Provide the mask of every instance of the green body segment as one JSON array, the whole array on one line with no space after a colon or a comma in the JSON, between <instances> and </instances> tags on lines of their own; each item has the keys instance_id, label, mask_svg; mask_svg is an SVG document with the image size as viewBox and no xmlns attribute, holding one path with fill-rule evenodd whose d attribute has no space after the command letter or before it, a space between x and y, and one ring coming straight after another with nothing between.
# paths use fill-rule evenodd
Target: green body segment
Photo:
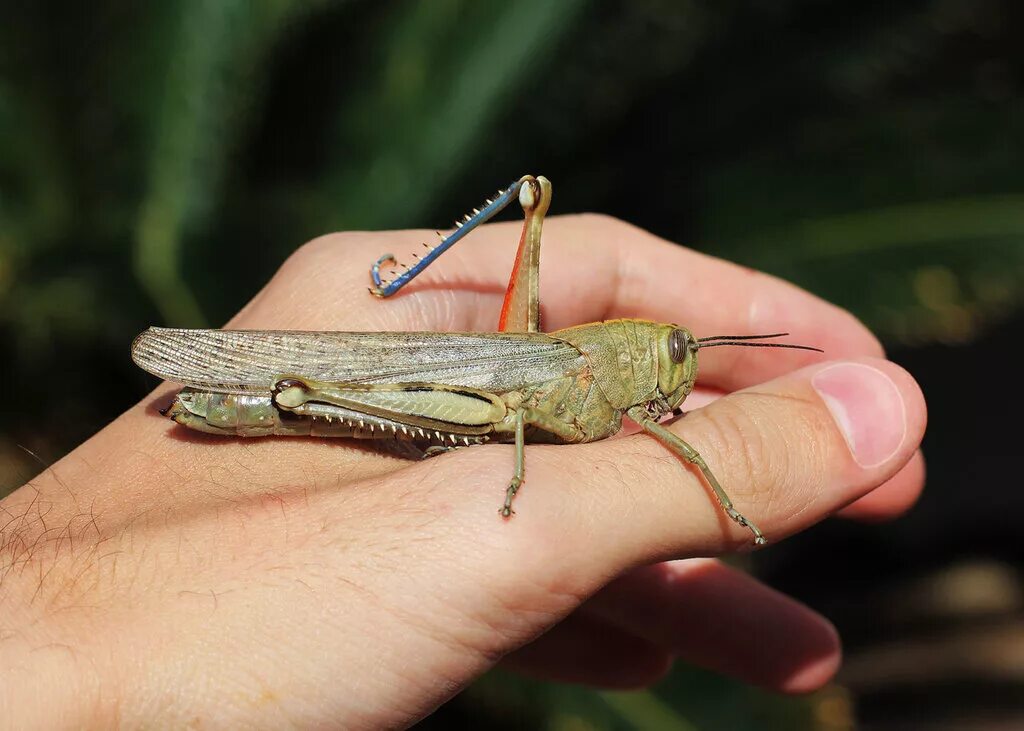
<instances>
[{"instance_id":1,"label":"green body segment","mask_svg":"<svg viewBox=\"0 0 1024 731\"><path fill-rule=\"evenodd\" d=\"M177 394L171 406L164 411L165 415L183 425L206 433L252 436L262 436L285 433L280 418L280 413L274 406L269 397L246 394L228 394L202 391L186 388Z\"/></svg>"},{"instance_id":2,"label":"green body segment","mask_svg":"<svg viewBox=\"0 0 1024 731\"><path fill-rule=\"evenodd\" d=\"M280 410L274 405L271 395L222 393L186 388L177 394L173 403L164 413L179 424L201 432L230 436L257 437L275 435L302 436L329 436L358 437L357 433L339 421L318 420L311 417L296 417Z\"/></svg>"}]
</instances>

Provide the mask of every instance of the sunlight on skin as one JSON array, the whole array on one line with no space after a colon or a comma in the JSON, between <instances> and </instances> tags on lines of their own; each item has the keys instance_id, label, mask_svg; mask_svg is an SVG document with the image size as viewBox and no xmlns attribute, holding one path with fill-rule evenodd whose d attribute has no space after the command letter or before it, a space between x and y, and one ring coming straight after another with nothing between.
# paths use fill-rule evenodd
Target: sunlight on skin
<instances>
[{"instance_id":1,"label":"sunlight on skin","mask_svg":"<svg viewBox=\"0 0 1024 731\"><path fill-rule=\"evenodd\" d=\"M418 463L403 462L344 440L214 438L191 434L158 416L173 390L166 385L1 504L18 529L6 539L7 556L19 561L0 588L15 639L0 645L16 672L3 692L10 698L39 698L38 677L61 678L70 717L143 721L155 695L177 688L160 712L182 722L199 716L219 725L344 722L350 728L400 724L421 717L508 653L541 638L509 660L525 672L618 688L654 681L674 655L776 690L804 693L829 680L839 660L839 643L826 619L751 579L705 559L639 568L662 560L750 549L749 534L726 518L695 473L644 433L575 446L528 445L526 480L514 520L502 521L496 511L513 463L510 445L474 447ZM848 314L778 280L664 243L635 228L598 215L549 219L542 282L546 330L593 319L635 316L683 323L702 335L788 329L797 341L825 347L829 360L851 360L883 374L903 401L906 434L881 465L860 467L811 380L826 364L817 354L721 348L701 360L704 392L684 405L695 410L669 426L696 445L737 502L774 542L815 522L886 485L865 513L874 520L892 516L914 500L924 475L915 452L926 422L923 401L910 376L879 357L878 342ZM231 324L246 328L492 330L498 314L517 226L487 226L394 299L381 302L366 293L366 267L385 250L412 251L422 233L343 234L318 240L292 258ZM47 703L20 703L22 718L45 726L59 702L52 692ZM589 646L588 665L565 664L566 648ZM677 271L677 288L666 292L659 279ZM32 654L26 648L42 646L74 649ZM253 659L244 669L232 660L241 654ZM781 321L751 323L768 313ZM608 630L620 640L601 645Z\"/></svg>"}]
</instances>

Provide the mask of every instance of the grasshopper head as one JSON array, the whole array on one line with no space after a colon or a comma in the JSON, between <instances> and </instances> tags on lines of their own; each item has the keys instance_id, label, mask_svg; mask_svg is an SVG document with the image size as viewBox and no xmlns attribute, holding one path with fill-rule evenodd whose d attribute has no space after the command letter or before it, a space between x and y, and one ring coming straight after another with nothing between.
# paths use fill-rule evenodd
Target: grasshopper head
<instances>
[{"instance_id":1,"label":"grasshopper head","mask_svg":"<svg viewBox=\"0 0 1024 731\"><path fill-rule=\"evenodd\" d=\"M697 352L702 348L725 346L791 349L824 353L821 349L811 346L783 343L765 343L756 341L781 337L789 333L773 333L762 335L725 335L695 338L687 329L667 324L662 329L659 341L659 361L658 384L662 399L651 404L662 413L676 409L692 391L697 375Z\"/></svg>"},{"instance_id":2,"label":"grasshopper head","mask_svg":"<svg viewBox=\"0 0 1024 731\"><path fill-rule=\"evenodd\" d=\"M675 326L666 326L659 337L658 348L658 386L665 403L658 405L666 411L671 411L681 404L692 390L697 376L697 354L700 344L687 329Z\"/></svg>"}]
</instances>

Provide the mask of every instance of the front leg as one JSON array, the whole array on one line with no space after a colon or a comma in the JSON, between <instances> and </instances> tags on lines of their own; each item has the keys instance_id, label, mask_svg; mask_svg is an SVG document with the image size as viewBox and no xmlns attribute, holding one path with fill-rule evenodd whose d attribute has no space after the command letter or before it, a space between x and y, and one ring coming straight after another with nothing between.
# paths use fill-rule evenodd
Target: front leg
<instances>
[{"instance_id":1,"label":"front leg","mask_svg":"<svg viewBox=\"0 0 1024 731\"><path fill-rule=\"evenodd\" d=\"M762 545L766 543L765 537L755 524L736 510L731 500L701 455L687 442L652 419L642 407L633 407L626 413L646 431L700 470L711 487L726 514L738 524L747 528L753 533L755 544Z\"/></svg>"},{"instance_id":2,"label":"front leg","mask_svg":"<svg viewBox=\"0 0 1024 731\"><path fill-rule=\"evenodd\" d=\"M552 416L533 408L526 408L517 410L515 417L515 461L514 474L507 489L503 506L498 510L504 518L509 518L514 512L512 508L512 501L522 484L524 477L525 447L525 425L531 425L557 436L568 442L582 441L584 434L576 425L560 421Z\"/></svg>"}]
</instances>

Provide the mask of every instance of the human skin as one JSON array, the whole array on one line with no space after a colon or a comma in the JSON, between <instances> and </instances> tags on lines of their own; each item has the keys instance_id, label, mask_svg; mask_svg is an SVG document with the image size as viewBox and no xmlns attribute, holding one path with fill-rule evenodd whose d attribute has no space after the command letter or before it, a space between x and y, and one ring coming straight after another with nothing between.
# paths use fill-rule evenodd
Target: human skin
<instances>
[{"instance_id":1,"label":"human skin","mask_svg":"<svg viewBox=\"0 0 1024 731\"><path fill-rule=\"evenodd\" d=\"M527 445L525 482L510 521L497 514L512 468L512 445L484 445L413 463L381 454L348 440L222 438L192 433L158 416L175 389L166 384L0 504L0 723L12 727L146 725L399 727L415 722L498 662L543 678L625 689L653 683L679 658L781 692L809 692L830 680L840 663L839 641L830 624L815 612L709 557L752 548L750 533L725 517L699 474L648 435L635 433L581 446ZM849 314L775 278L677 247L612 218L589 215L550 218L546 224L541 303L547 330L621 316L684 324L698 336L789 331L795 341L822 347L827 353L722 347L700 353L699 388L684 405L695 409L670 427L700 450L741 511L760 526L772 544L833 514L871 520L894 517L914 503L925 478L918 447L927 421L922 394L909 374L885 359L877 340ZM384 251L414 251L424 232L346 233L322 237L301 248L228 326L240 328L493 331L517 238L516 224L487 225L392 300L378 300L366 293L367 265Z\"/></svg>"}]
</instances>

